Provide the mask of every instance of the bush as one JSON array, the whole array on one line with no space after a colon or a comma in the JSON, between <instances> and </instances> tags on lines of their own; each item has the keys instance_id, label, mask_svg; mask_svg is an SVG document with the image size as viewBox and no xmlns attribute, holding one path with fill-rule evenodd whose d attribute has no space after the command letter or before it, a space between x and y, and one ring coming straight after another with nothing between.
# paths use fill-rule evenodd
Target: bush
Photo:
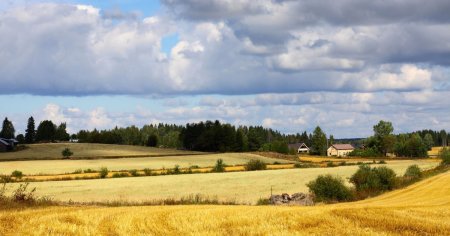
<instances>
[{"instance_id":1,"label":"bush","mask_svg":"<svg viewBox=\"0 0 450 236\"><path fill-rule=\"evenodd\" d=\"M127 173L123 173L115 172L114 174L113 172L112 178L116 178L129 177L129 174Z\"/></svg>"},{"instance_id":2,"label":"bush","mask_svg":"<svg viewBox=\"0 0 450 236\"><path fill-rule=\"evenodd\" d=\"M386 161L385 160L381 160L377 163L380 164L386 164Z\"/></svg>"},{"instance_id":3,"label":"bush","mask_svg":"<svg viewBox=\"0 0 450 236\"><path fill-rule=\"evenodd\" d=\"M78 169L74 171L73 174L81 174L83 172L82 169Z\"/></svg>"},{"instance_id":4,"label":"bush","mask_svg":"<svg viewBox=\"0 0 450 236\"><path fill-rule=\"evenodd\" d=\"M107 176L109 171L108 170L106 167L102 167L99 172L99 173L100 178L106 178Z\"/></svg>"},{"instance_id":5,"label":"bush","mask_svg":"<svg viewBox=\"0 0 450 236\"><path fill-rule=\"evenodd\" d=\"M350 177L350 182L354 184L358 192L364 192L369 194L373 192L378 192L388 190L392 190L395 186L395 179L396 175L394 171L386 167L378 167L372 168L367 165L360 165L358 171Z\"/></svg>"},{"instance_id":6,"label":"bush","mask_svg":"<svg viewBox=\"0 0 450 236\"><path fill-rule=\"evenodd\" d=\"M131 175L135 177L138 176L139 176L139 174L137 170L135 169L129 171Z\"/></svg>"},{"instance_id":7,"label":"bush","mask_svg":"<svg viewBox=\"0 0 450 236\"><path fill-rule=\"evenodd\" d=\"M441 163L443 165L450 165L450 148L445 147L445 148L442 149L439 153L438 157L442 160Z\"/></svg>"},{"instance_id":8,"label":"bush","mask_svg":"<svg viewBox=\"0 0 450 236\"><path fill-rule=\"evenodd\" d=\"M336 166L333 162L329 161L331 162L327 162L327 167L335 167Z\"/></svg>"},{"instance_id":9,"label":"bush","mask_svg":"<svg viewBox=\"0 0 450 236\"><path fill-rule=\"evenodd\" d=\"M28 191L27 189L29 184L30 183L26 183L24 184L20 184L20 185L17 189L13 191L12 196L12 200L16 202L33 202L36 200L34 194L36 190L36 188L34 188Z\"/></svg>"},{"instance_id":10,"label":"bush","mask_svg":"<svg viewBox=\"0 0 450 236\"><path fill-rule=\"evenodd\" d=\"M331 175L319 175L316 179L312 181L307 184L309 191L315 195L315 201L331 202L342 201L347 201L352 199L352 195L350 190L344 183L343 179L339 177L335 177Z\"/></svg>"},{"instance_id":11,"label":"bush","mask_svg":"<svg viewBox=\"0 0 450 236\"><path fill-rule=\"evenodd\" d=\"M179 165L175 165L175 166L172 172L174 174L181 174L181 170Z\"/></svg>"},{"instance_id":12,"label":"bush","mask_svg":"<svg viewBox=\"0 0 450 236\"><path fill-rule=\"evenodd\" d=\"M383 155L374 149L372 148L368 148L366 149L356 149L349 153L348 155L350 156L367 157L379 157Z\"/></svg>"},{"instance_id":13,"label":"bush","mask_svg":"<svg viewBox=\"0 0 450 236\"><path fill-rule=\"evenodd\" d=\"M4 183L9 183L14 182L14 181L11 176L7 175L0 175L0 182L6 184Z\"/></svg>"},{"instance_id":14,"label":"bush","mask_svg":"<svg viewBox=\"0 0 450 236\"><path fill-rule=\"evenodd\" d=\"M419 180L421 177L422 179L422 174L421 170L418 165L412 165L408 167L404 175L404 177L409 179L410 180L414 180L412 181Z\"/></svg>"},{"instance_id":15,"label":"bush","mask_svg":"<svg viewBox=\"0 0 450 236\"><path fill-rule=\"evenodd\" d=\"M89 168L82 171L85 173L95 173L96 171Z\"/></svg>"},{"instance_id":16,"label":"bush","mask_svg":"<svg viewBox=\"0 0 450 236\"><path fill-rule=\"evenodd\" d=\"M152 175L152 171L148 168L146 168L142 171L144 171L144 175L147 176L151 176Z\"/></svg>"},{"instance_id":17,"label":"bush","mask_svg":"<svg viewBox=\"0 0 450 236\"><path fill-rule=\"evenodd\" d=\"M256 160L252 159L245 165L245 170L249 171L262 170L263 170L267 169L266 163L260 160Z\"/></svg>"},{"instance_id":18,"label":"bush","mask_svg":"<svg viewBox=\"0 0 450 236\"><path fill-rule=\"evenodd\" d=\"M64 159L66 159L70 158L71 155L72 157L73 153L69 148L65 148L62 152L62 155Z\"/></svg>"},{"instance_id":19,"label":"bush","mask_svg":"<svg viewBox=\"0 0 450 236\"><path fill-rule=\"evenodd\" d=\"M212 171L215 172L224 172L225 170L225 165L222 159L218 159L216 162L215 166Z\"/></svg>"},{"instance_id":20,"label":"bush","mask_svg":"<svg viewBox=\"0 0 450 236\"><path fill-rule=\"evenodd\" d=\"M23 173L20 171L16 170L12 172L11 176L17 178L17 179L21 179L23 177Z\"/></svg>"}]
</instances>

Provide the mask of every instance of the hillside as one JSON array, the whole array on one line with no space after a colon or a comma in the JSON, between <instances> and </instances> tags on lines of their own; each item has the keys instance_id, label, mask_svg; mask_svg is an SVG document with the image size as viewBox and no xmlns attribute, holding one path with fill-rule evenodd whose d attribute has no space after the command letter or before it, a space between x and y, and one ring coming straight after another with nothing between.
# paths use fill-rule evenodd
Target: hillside
<instances>
[{"instance_id":1,"label":"hillside","mask_svg":"<svg viewBox=\"0 0 450 236\"><path fill-rule=\"evenodd\" d=\"M39 235L55 234L66 235L165 235L169 234L184 235L301 235L321 234L332 235L446 235L450 230L450 188L448 184L450 180L450 171L410 186L375 198L359 202L309 207L236 206L165 206L131 207L54 207L0 212L0 234Z\"/></svg>"},{"instance_id":2,"label":"hillside","mask_svg":"<svg viewBox=\"0 0 450 236\"><path fill-rule=\"evenodd\" d=\"M62 159L62 155L61 152L66 148L70 148L73 153L72 159L87 159L110 158L137 157L144 157L167 156L181 155L202 154L201 152L195 152L172 149L167 149L141 146L121 145L103 144L81 143L46 143L44 144L35 144L27 145L24 150L13 152L0 153L0 161L11 160L45 160Z\"/></svg>"}]
</instances>

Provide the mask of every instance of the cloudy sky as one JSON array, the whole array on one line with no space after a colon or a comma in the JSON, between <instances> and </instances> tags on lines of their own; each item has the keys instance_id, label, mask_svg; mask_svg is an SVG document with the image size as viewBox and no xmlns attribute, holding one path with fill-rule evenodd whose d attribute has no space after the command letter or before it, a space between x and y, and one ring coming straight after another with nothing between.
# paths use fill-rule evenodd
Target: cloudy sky
<instances>
[{"instance_id":1,"label":"cloudy sky","mask_svg":"<svg viewBox=\"0 0 450 236\"><path fill-rule=\"evenodd\" d=\"M19 133L24 131L28 116L33 115L37 120L50 119L56 122L67 122L70 133L81 129L106 128L162 122L182 124L209 119L216 119L238 125L261 125L289 133L310 131L319 124L327 133L340 138L363 137L371 134L373 125L380 119L392 121L397 133L427 128L450 130L450 0L375 0L371 1L349 0L145 0L112 1L64 0L57 1L21 0L0 0L0 117L9 116Z\"/></svg>"}]
</instances>

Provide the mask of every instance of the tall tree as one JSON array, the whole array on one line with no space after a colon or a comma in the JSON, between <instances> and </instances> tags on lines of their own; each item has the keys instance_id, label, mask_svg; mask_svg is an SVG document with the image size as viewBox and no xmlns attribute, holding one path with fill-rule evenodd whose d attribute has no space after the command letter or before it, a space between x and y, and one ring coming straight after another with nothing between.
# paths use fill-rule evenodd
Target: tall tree
<instances>
[{"instance_id":1,"label":"tall tree","mask_svg":"<svg viewBox=\"0 0 450 236\"><path fill-rule=\"evenodd\" d=\"M61 123L56 129L55 138L56 140L63 141L68 141L70 139L70 135L67 133L66 128L67 127L66 123Z\"/></svg>"},{"instance_id":2,"label":"tall tree","mask_svg":"<svg viewBox=\"0 0 450 236\"><path fill-rule=\"evenodd\" d=\"M424 138L423 140L425 144L426 145L428 150L431 150L434 145L434 141L432 135L429 133L427 133Z\"/></svg>"},{"instance_id":3,"label":"tall tree","mask_svg":"<svg viewBox=\"0 0 450 236\"><path fill-rule=\"evenodd\" d=\"M27 127L25 135L25 142L29 144L33 143L35 140L36 133L35 126L35 122L33 117L31 116L28 120Z\"/></svg>"},{"instance_id":4,"label":"tall tree","mask_svg":"<svg viewBox=\"0 0 450 236\"><path fill-rule=\"evenodd\" d=\"M395 138L392 134L392 133L394 129L392 123L388 121L385 121L381 120L377 125L373 126L375 141L376 148L379 152L384 154L385 155L389 152L391 152L394 148L395 142Z\"/></svg>"},{"instance_id":5,"label":"tall tree","mask_svg":"<svg viewBox=\"0 0 450 236\"><path fill-rule=\"evenodd\" d=\"M46 142L53 141L55 140L56 128L52 121L48 120L43 120L39 125L36 134L36 141L42 141Z\"/></svg>"},{"instance_id":6,"label":"tall tree","mask_svg":"<svg viewBox=\"0 0 450 236\"><path fill-rule=\"evenodd\" d=\"M7 117L6 117L3 122L2 129L0 132L0 138L12 139L15 138L15 130L13 125L11 121L9 121Z\"/></svg>"},{"instance_id":7,"label":"tall tree","mask_svg":"<svg viewBox=\"0 0 450 236\"><path fill-rule=\"evenodd\" d=\"M327 141L326 135L319 126L317 126L314 131L312 137L312 154L320 155L322 156L326 155L327 149L327 145L326 147Z\"/></svg>"}]
</instances>

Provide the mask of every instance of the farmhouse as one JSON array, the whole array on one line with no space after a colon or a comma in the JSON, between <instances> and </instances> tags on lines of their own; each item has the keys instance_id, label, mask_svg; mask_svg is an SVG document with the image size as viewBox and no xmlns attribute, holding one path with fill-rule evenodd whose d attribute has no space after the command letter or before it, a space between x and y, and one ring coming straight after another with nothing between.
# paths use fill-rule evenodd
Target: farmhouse
<instances>
[{"instance_id":1,"label":"farmhouse","mask_svg":"<svg viewBox=\"0 0 450 236\"><path fill-rule=\"evenodd\" d=\"M296 143L292 144L289 144L288 146L290 150L296 150L298 154L299 153L309 153L310 149L305 143Z\"/></svg>"},{"instance_id":2,"label":"farmhouse","mask_svg":"<svg viewBox=\"0 0 450 236\"><path fill-rule=\"evenodd\" d=\"M327 151L327 156L333 156L344 157L346 156L355 149L351 144L334 144L330 146Z\"/></svg>"},{"instance_id":3,"label":"farmhouse","mask_svg":"<svg viewBox=\"0 0 450 236\"><path fill-rule=\"evenodd\" d=\"M0 152L3 152L10 151L14 150L15 145L19 142L18 141L14 139L8 139L0 138Z\"/></svg>"}]
</instances>

